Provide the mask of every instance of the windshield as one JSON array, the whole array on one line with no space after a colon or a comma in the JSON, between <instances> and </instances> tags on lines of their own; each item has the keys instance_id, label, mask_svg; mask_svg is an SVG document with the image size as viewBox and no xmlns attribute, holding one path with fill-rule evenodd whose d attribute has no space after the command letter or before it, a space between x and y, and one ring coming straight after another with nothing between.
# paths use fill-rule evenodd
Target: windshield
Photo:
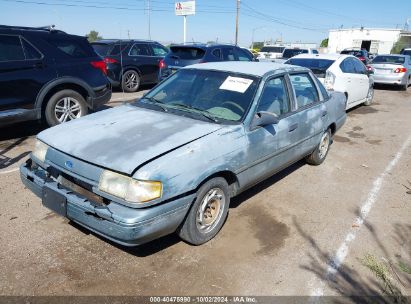
<instances>
[{"instance_id":1,"label":"windshield","mask_svg":"<svg viewBox=\"0 0 411 304\"><path fill-rule=\"evenodd\" d=\"M401 52L401 54L406 55L410 55L411 57L411 50L405 50Z\"/></svg>"},{"instance_id":2,"label":"windshield","mask_svg":"<svg viewBox=\"0 0 411 304\"><path fill-rule=\"evenodd\" d=\"M377 56L373 59L372 63L376 64L380 63L389 64L394 64L398 65L406 63L405 62L405 57L399 56Z\"/></svg>"},{"instance_id":3,"label":"windshield","mask_svg":"<svg viewBox=\"0 0 411 304\"><path fill-rule=\"evenodd\" d=\"M178 72L169 78L142 98L140 102L156 104L158 108L167 111L175 112L177 109L177 114L189 112L203 119L206 114L216 122L221 120L233 122L239 122L245 115L254 97L259 81L258 77L227 72L191 69L183 69Z\"/></svg>"},{"instance_id":4,"label":"windshield","mask_svg":"<svg viewBox=\"0 0 411 304\"><path fill-rule=\"evenodd\" d=\"M308 53L308 50L304 49L285 49L283 54L283 58L290 58L295 56L299 54L306 53Z\"/></svg>"},{"instance_id":5,"label":"windshield","mask_svg":"<svg viewBox=\"0 0 411 304\"><path fill-rule=\"evenodd\" d=\"M267 52L278 53L282 53L285 48L286 47L262 47L260 51L261 52Z\"/></svg>"},{"instance_id":6,"label":"windshield","mask_svg":"<svg viewBox=\"0 0 411 304\"><path fill-rule=\"evenodd\" d=\"M95 51L99 56L103 57L107 56L109 49L110 51L111 45L107 44L95 44L95 43L91 45Z\"/></svg>"},{"instance_id":7,"label":"windshield","mask_svg":"<svg viewBox=\"0 0 411 304\"><path fill-rule=\"evenodd\" d=\"M318 75L322 75L325 74L326 70L334 63L334 60L322 59L299 58L298 58L290 58L286 63L290 64L304 67L308 68L312 70L314 74Z\"/></svg>"}]
</instances>

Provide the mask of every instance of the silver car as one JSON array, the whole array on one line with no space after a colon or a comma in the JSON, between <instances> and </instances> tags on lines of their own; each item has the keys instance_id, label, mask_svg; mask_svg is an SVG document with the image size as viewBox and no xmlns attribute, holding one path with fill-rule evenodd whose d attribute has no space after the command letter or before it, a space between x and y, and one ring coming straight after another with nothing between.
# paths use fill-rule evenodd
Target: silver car
<instances>
[{"instance_id":1,"label":"silver car","mask_svg":"<svg viewBox=\"0 0 411 304\"><path fill-rule=\"evenodd\" d=\"M403 90L407 90L408 87L411 82L411 57L408 55L377 55L373 60L369 66L373 68L374 74L374 83L379 84L384 84L399 85Z\"/></svg>"}]
</instances>

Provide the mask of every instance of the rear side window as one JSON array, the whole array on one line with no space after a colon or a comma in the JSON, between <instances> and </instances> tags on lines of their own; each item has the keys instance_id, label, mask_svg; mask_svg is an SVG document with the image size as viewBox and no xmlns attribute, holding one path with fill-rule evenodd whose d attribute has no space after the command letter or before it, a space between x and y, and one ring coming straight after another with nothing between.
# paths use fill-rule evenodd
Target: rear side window
<instances>
[{"instance_id":1,"label":"rear side window","mask_svg":"<svg viewBox=\"0 0 411 304\"><path fill-rule=\"evenodd\" d=\"M312 79L309 75L304 73L305 74L296 74L290 75L290 79L294 89L296 95L298 108L301 108L319 101L318 92L314 83Z\"/></svg>"},{"instance_id":2,"label":"rear side window","mask_svg":"<svg viewBox=\"0 0 411 304\"><path fill-rule=\"evenodd\" d=\"M152 46L151 44L154 56L164 56L170 51L164 47L160 45L154 44Z\"/></svg>"},{"instance_id":3,"label":"rear side window","mask_svg":"<svg viewBox=\"0 0 411 304\"><path fill-rule=\"evenodd\" d=\"M130 56L150 56L151 54L148 45L144 44L134 44L130 51Z\"/></svg>"},{"instance_id":4,"label":"rear side window","mask_svg":"<svg viewBox=\"0 0 411 304\"><path fill-rule=\"evenodd\" d=\"M234 61L236 60L234 52L234 49L232 48L223 48L222 52L223 56L223 60L226 61Z\"/></svg>"},{"instance_id":5,"label":"rear side window","mask_svg":"<svg viewBox=\"0 0 411 304\"><path fill-rule=\"evenodd\" d=\"M109 54L113 56L118 55L126 49L128 45L129 44L126 43L122 44L115 44L113 48L111 50Z\"/></svg>"},{"instance_id":6,"label":"rear side window","mask_svg":"<svg viewBox=\"0 0 411 304\"><path fill-rule=\"evenodd\" d=\"M185 60L198 60L203 58L206 52L202 49L193 47L171 47L172 54L180 59Z\"/></svg>"},{"instance_id":7,"label":"rear side window","mask_svg":"<svg viewBox=\"0 0 411 304\"><path fill-rule=\"evenodd\" d=\"M45 39L46 41L61 51L70 56L76 58L93 57L97 56L94 53L93 48L89 45L87 41L83 41L79 39L73 39L68 37L56 36L51 35Z\"/></svg>"},{"instance_id":8,"label":"rear side window","mask_svg":"<svg viewBox=\"0 0 411 304\"><path fill-rule=\"evenodd\" d=\"M340 67L343 73L356 73L355 70L355 68L353 62L351 58L346 58L340 65Z\"/></svg>"},{"instance_id":9,"label":"rear side window","mask_svg":"<svg viewBox=\"0 0 411 304\"><path fill-rule=\"evenodd\" d=\"M21 44L20 39L18 36L14 36L0 35L0 61L9 61L24 60L25 58L24 52Z\"/></svg>"},{"instance_id":10,"label":"rear side window","mask_svg":"<svg viewBox=\"0 0 411 304\"><path fill-rule=\"evenodd\" d=\"M358 74L365 74L366 72L366 70L365 66L361 61L356 59L352 59L354 66L355 72Z\"/></svg>"},{"instance_id":11,"label":"rear side window","mask_svg":"<svg viewBox=\"0 0 411 304\"><path fill-rule=\"evenodd\" d=\"M20 40L22 41L26 58L28 60L42 59L42 54L38 51L28 42L24 39Z\"/></svg>"},{"instance_id":12,"label":"rear side window","mask_svg":"<svg viewBox=\"0 0 411 304\"><path fill-rule=\"evenodd\" d=\"M99 56L103 57L107 56L108 53L111 47L111 45L110 44L94 43L93 42L92 46L95 51Z\"/></svg>"},{"instance_id":13,"label":"rear side window","mask_svg":"<svg viewBox=\"0 0 411 304\"><path fill-rule=\"evenodd\" d=\"M312 50L312 53L314 54L318 54L320 53L316 50Z\"/></svg>"}]
</instances>

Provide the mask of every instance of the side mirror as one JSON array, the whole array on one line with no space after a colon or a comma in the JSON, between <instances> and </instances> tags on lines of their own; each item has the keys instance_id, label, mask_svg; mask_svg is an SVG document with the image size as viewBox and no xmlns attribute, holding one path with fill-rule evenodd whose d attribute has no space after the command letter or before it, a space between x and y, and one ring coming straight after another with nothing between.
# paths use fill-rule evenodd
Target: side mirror
<instances>
[{"instance_id":1,"label":"side mirror","mask_svg":"<svg viewBox=\"0 0 411 304\"><path fill-rule=\"evenodd\" d=\"M258 127L262 127L279 123L279 119L277 115L273 113L264 111L259 111L255 116L251 124L251 128L252 130Z\"/></svg>"}]
</instances>

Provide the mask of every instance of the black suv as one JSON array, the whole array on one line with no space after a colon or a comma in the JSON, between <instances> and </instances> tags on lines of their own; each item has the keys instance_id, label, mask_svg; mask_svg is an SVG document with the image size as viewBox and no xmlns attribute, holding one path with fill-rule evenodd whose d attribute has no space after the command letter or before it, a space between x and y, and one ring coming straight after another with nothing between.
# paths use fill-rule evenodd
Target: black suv
<instances>
[{"instance_id":1,"label":"black suv","mask_svg":"<svg viewBox=\"0 0 411 304\"><path fill-rule=\"evenodd\" d=\"M136 92L142 84L156 84L159 80L159 63L169 51L166 47L155 41L139 40L102 40L92 43L94 49L103 58L107 65L109 79L114 87L120 87L127 92Z\"/></svg>"},{"instance_id":2,"label":"black suv","mask_svg":"<svg viewBox=\"0 0 411 304\"><path fill-rule=\"evenodd\" d=\"M0 25L0 125L21 121L43 119L51 126L86 115L90 109L94 109L110 100L111 96L111 86L106 76L106 65L89 44L86 38L67 34L52 28L32 28Z\"/></svg>"},{"instance_id":3,"label":"black suv","mask_svg":"<svg viewBox=\"0 0 411 304\"><path fill-rule=\"evenodd\" d=\"M174 45L170 46L170 53L160 62L161 78L162 79L166 78L182 67L198 63L225 61L255 61L253 55L249 52L235 45L221 44L207 44L196 43L190 44Z\"/></svg>"}]
</instances>

